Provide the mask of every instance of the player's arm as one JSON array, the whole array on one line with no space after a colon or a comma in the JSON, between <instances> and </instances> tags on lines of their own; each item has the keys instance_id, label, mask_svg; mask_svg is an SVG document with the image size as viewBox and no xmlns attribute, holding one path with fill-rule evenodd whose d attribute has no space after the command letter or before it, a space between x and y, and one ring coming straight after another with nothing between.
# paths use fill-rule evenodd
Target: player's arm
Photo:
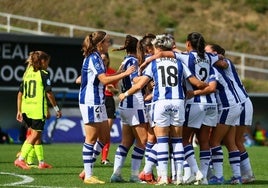
<instances>
[{"instance_id":1,"label":"player's arm","mask_svg":"<svg viewBox=\"0 0 268 188\"><path fill-rule=\"evenodd\" d=\"M20 122L24 121L23 120L22 114L21 111L22 95L23 95L22 91L19 91L17 95L17 111L16 120Z\"/></svg>"},{"instance_id":2,"label":"player's arm","mask_svg":"<svg viewBox=\"0 0 268 188\"><path fill-rule=\"evenodd\" d=\"M59 118L62 116L61 110L59 108L56 102L54 95L52 91L46 91L47 98L48 98L56 113L56 117Z\"/></svg>"},{"instance_id":3,"label":"player's arm","mask_svg":"<svg viewBox=\"0 0 268 188\"><path fill-rule=\"evenodd\" d=\"M77 78L75 81L76 84L81 84L81 75L78 77Z\"/></svg>"},{"instance_id":4,"label":"player's arm","mask_svg":"<svg viewBox=\"0 0 268 188\"><path fill-rule=\"evenodd\" d=\"M105 85L118 81L123 78L130 75L132 73L136 70L135 66L133 65L129 67L126 71L122 72L119 74L114 75L110 76L108 76L104 73L98 75L98 79L100 80L103 85Z\"/></svg>"},{"instance_id":5,"label":"player's arm","mask_svg":"<svg viewBox=\"0 0 268 188\"><path fill-rule=\"evenodd\" d=\"M225 60L219 59L218 61L214 63L214 66L216 66L222 69L226 69L230 66L229 65Z\"/></svg>"},{"instance_id":6,"label":"player's arm","mask_svg":"<svg viewBox=\"0 0 268 188\"><path fill-rule=\"evenodd\" d=\"M211 81L213 82L209 82L208 86L203 89L200 89L192 91L187 91L187 97L188 99L194 97L192 96L201 95L205 95L216 92L217 82L218 81Z\"/></svg>"},{"instance_id":7,"label":"player's arm","mask_svg":"<svg viewBox=\"0 0 268 188\"><path fill-rule=\"evenodd\" d=\"M140 76L140 78L138 82L134 84L131 88L124 93L122 93L118 96L121 102L123 100L130 95L132 95L143 88L150 80L151 79L147 76Z\"/></svg>"},{"instance_id":8,"label":"player's arm","mask_svg":"<svg viewBox=\"0 0 268 188\"><path fill-rule=\"evenodd\" d=\"M109 84L105 86L107 90L113 93L113 95L117 95L119 91L113 84Z\"/></svg>"},{"instance_id":9,"label":"player's arm","mask_svg":"<svg viewBox=\"0 0 268 188\"><path fill-rule=\"evenodd\" d=\"M208 84L202 81L201 81L194 76L190 76L189 78L188 76L188 81L194 86L195 86L200 89L202 89L208 86Z\"/></svg>"},{"instance_id":10,"label":"player's arm","mask_svg":"<svg viewBox=\"0 0 268 188\"><path fill-rule=\"evenodd\" d=\"M51 83L48 72L47 72L43 70L41 70L42 81L44 86L45 92L46 90L46 95L49 101L53 107L56 113L56 117L59 118L62 116L61 110L59 108L56 102L54 95L52 91L52 86L49 84Z\"/></svg>"},{"instance_id":11,"label":"player's arm","mask_svg":"<svg viewBox=\"0 0 268 188\"><path fill-rule=\"evenodd\" d=\"M153 55L148 58L140 65L140 69L142 70L146 68L149 63L156 59L163 57L168 57L175 58L174 52L172 51L161 51Z\"/></svg>"}]
</instances>

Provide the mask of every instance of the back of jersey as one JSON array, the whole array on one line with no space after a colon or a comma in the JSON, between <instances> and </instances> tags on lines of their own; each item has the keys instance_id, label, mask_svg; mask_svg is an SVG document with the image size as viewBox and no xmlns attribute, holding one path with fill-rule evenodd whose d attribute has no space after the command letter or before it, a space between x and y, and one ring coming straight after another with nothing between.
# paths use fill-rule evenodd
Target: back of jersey
<instances>
[{"instance_id":1,"label":"back of jersey","mask_svg":"<svg viewBox=\"0 0 268 188\"><path fill-rule=\"evenodd\" d=\"M212 81L216 81L216 78L214 70L212 67L212 63L216 62L218 60L218 56L213 55L211 54L205 53L205 58L200 58L194 50L187 55L185 54L181 56L185 57L182 59L193 75L198 79L204 82L208 83ZM210 93L212 94L194 96L193 98L187 100L187 103L191 103L216 104L216 98L214 93ZM188 82L186 82L186 86L187 90L193 90L198 89L194 87Z\"/></svg>"},{"instance_id":2,"label":"back of jersey","mask_svg":"<svg viewBox=\"0 0 268 188\"><path fill-rule=\"evenodd\" d=\"M182 85L183 79L183 67L181 61L177 61L177 60L173 58L169 58L163 57L165 58L160 58L153 61L146 69L144 73L154 79L155 85L153 93L153 101L155 101L163 99L184 99L184 94Z\"/></svg>"},{"instance_id":3,"label":"back of jersey","mask_svg":"<svg viewBox=\"0 0 268 188\"><path fill-rule=\"evenodd\" d=\"M127 55L122 63L123 68L121 69L126 70L131 66L134 65L137 67L135 72L126 77L121 80L121 91L124 92L131 88L134 83L133 79L137 77L138 77L138 62L137 58L131 55ZM144 99L141 91L139 91L134 94L129 96L124 100L119 103L119 107L122 108L143 108L144 106Z\"/></svg>"}]
</instances>

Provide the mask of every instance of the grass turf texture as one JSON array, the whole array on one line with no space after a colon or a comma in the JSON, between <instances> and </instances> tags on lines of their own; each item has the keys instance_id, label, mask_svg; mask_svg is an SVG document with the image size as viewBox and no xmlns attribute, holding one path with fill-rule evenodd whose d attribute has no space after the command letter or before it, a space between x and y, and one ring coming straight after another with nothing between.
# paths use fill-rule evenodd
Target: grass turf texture
<instances>
[{"instance_id":1,"label":"grass turf texture","mask_svg":"<svg viewBox=\"0 0 268 188\"><path fill-rule=\"evenodd\" d=\"M109 183L110 177L113 170L113 166L105 166L100 164L100 156L95 164L94 173L100 179L108 183L102 185L86 185L77 177L83 168L82 161L82 144L68 144L56 144L44 145L45 158L47 163L53 165L53 169L46 169L40 170L34 168L30 170L23 170L14 166L14 162L16 154L22 145L0 145L0 187L7 187L5 184L9 184L22 181L22 178L5 173L13 173L19 175L25 175L34 179L34 181L25 184L9 186L8 187L44 187L48 188L57 187L105 187L109 188L126 187L130 188L147 187L155 186L147 184L117 183ZM254 187L268 187L268 162L267 158L268 154L268 147L261 147L253 146L255 147L246 148L249 154L256 178L256 182L252 184L242 185L219 185L215 186L209 185L210 188L219 187ZM231 175L230 167L228 161L228 157L226 149L223 146L224 154L224 171L225 179L229 179ZM128 180L130 176L130 171L131 161L130 163L131 149L122 171L124 179ZM115 151L118 144L111 144L109 159L113 161ZM184 185L183 187L191 188L192 187L197 187L193 185ZM198 187L208 187L199 185ZM176 185L167 185L171 187ZM198 149L196 149L196 153L198 153Z\"/></svg>"}]
</instances>

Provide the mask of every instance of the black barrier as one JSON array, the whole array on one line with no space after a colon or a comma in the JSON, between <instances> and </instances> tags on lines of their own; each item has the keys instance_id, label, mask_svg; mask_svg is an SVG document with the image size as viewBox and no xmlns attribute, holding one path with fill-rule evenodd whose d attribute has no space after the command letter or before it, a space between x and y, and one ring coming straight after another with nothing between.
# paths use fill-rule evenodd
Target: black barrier
<instances>
[{"instance_id":1,"label":"black barrier","mask_svg":"<svg viewBox=\"0 0 268 188\"><path fill-rule=\"evenodd\" d=\"M78 95L79 85L75 84L75 79L80 75L83 57L81 49L81 45L83 40L82 38L74 38L60 37L44 36L28 35L14 34L0 33L0 95L1 93L0 102L5 108L1 108L0 113L0 126L7 129L12 128L19 129L20 125L16 120L16 109L17 111L16 102L17 98L16 97L20 82L22 81L22 77L26 66L25 62L28 56L30 51L43 50L51 56L51 61L48 70L50 74L53 88L59 107L78 107Z\"/></svg>"},{"instance_id":2,"label":"black barrier","mask_svg":"<svg viewBox=\"0 0 268 188\"><path fill-rule=\"evenodd\" d=\"M0 90L12 90L15 88L17 88L22 79L23 74L25 69L25 60L27 59L29 52L39 50L45 51L47 53L51 56L51 61L48 70L50 74L52 83L54 88L61 90L78 89L78 86L74 84L76 78L80 75L83 56L81 50L82 38L73 38L57 37L45 36L25 35L0 33Z\"/></svg>"}]
</instances>

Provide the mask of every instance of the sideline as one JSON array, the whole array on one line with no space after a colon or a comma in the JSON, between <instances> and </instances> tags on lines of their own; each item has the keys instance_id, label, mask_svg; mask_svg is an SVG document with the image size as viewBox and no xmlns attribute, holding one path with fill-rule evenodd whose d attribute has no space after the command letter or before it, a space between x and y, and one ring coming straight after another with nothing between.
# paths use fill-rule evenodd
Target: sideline
<instances>
[{"instance_id":1,"label":"sideline","mask_svg":"<svg viewBox=\"0 0 268 188\"><path fill-rule=\"evenodd\" d=\"M13 173L4 172L0 172L1 175L9 175L19 177L23 179L24 180L12 183L4 184L0 184L0 186L11 186L24 184L29 183L35 180L31 177L25 175L21 175Z\"/></svg>"}]
</instances>

